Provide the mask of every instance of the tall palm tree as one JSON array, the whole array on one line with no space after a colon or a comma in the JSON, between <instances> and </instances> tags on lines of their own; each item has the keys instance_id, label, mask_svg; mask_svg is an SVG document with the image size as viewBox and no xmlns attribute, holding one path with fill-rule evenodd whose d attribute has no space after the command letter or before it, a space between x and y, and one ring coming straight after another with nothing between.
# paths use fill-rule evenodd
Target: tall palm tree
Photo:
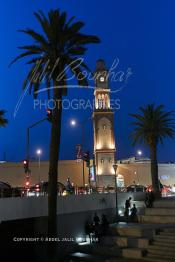
<instances>
[{"instance_id":1,"label":"tall palm tree","mask_svg":"<svg viewBox=\"0 0 175 262\"><path fill-rule=\"evenodd\" d=\"M78 58L84 55L87 49L86 46L88 44L101 42L97 36L83 34L80 30L84 27L84 23L80 21L74 23L74 16L67 20L67 16L66 12L60 12L60 10L50 10L47 16L40 11L35 13L34 14L41 26L42 30L42 34L31 29L19 30L32 38L33 42L31 45L21 46L19 48L25 51L14 59L11 64L24 57L31 57L27 64L32 65L24 82L23 88L25 89L29 86L29 91L34 93L35 98L42 84L41 77L44 73L46 87L48 87L48 94L51 94L55 105L52 113L51 130L50 155L49 170L49 183L48 206L48 234L51 236L56 236L57 220L56 216L57 198L57 187L59 150L60 146L61 128L62 106L61 104L62 98L67 92L66 86L67 72L68 67L77 80L79 85L84 86L88 86L87 79L83 73L83 69L88 70L88 68L84 62L79 62ZM50 91L50 87L52 84L54 88ZM36 71L38 76L40 77L36 77Z\"/></svg>"},{"instance_id":2,"label":"tall palm tree","mask_svg":"<svg viewBox=\"0 0 175 262\"><path fill-rule=\"evenodd\" d=\"M134 124L135 128L131 135L134 145L137 143L142 143L146 144L149 148L150 152L151 166L151 173L153 190L156 197L160 196L159 182L158 175L157 149L159 143L163 145L163 141L166 137L173 138L175 135L175 126L174 111L170 111L166 112L164 109L164 105L155 106L154 104L148 104L147 106L139 108L140 114L130 114L135 120Z\"/></svg>"},{"instance_id":3,"label":"tall palm tree","mask_svg":"<svg viewBox=\"0 0 175 262\"><path fill-rule=\"evenodd\" d=\"M4 118L5 111L4 110L0 110L0 126L4 127L5 126L7 125L8 121L8 120Z\"/></svg>"}]
</instances>

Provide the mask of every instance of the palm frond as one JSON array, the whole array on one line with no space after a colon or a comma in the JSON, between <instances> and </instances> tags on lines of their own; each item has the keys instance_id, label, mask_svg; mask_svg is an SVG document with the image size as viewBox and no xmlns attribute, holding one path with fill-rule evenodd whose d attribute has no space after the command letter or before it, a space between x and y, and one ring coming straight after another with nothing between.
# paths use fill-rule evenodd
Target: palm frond
<instances>
[{"instance_id":1,"label":"palm frond","mask_svg":"<svg viewBox=\"0 0 175 262\"><path fill-rule=\"evenodd\" d=\"M18 30L18 31L26 34L33 38L37 43L39 43L45 48L47 47L48 43L44 36L39 33L34 31L35 30L30 29L26 29L24 30Z\"/></svg>"},{"instance_id":2,"label":"palm frond","mask_svg":"<svg viewBox=\"0 0 175 262\"><path fill-rule=\"evenodd\" d=\"M9 65L9 67L19 60L20 59L30 55L34 55L38 54L38 51L26 51L26 52L19 55L14 59L12 61Z\"/></svg>"},{"instance_id":3,"label":"palm frond","mask_svg":"<svg viewBox=\"0 0 175 262\"><path fill-rule=\"evenodd\" d=\"M27 57L31 58L25 63L32 66L29 71L23 84L24 90L29 84L29 93L33 92L35 97L37 92L40 87L41 83L37 78L33 79L32 76L37 64L41 63L40 64L37 73L42 75L42 70L45 70L46 87L49 87L50 83L55 81L60 73L63 72L64 80L66 83L66 68L68 66L77 79L79 85L84 86L88 86L87 78L83 75L83 70L91 71L83 60L80 65L75 68L70 64L70 61L75 61L80 55L84 55L87 50L87 45L90 44L99 43L100 39L96 36L83 34L81 31L85 24L81 21L74 21L75 17L71 17L70 19L67 19L67 12L62 12L58 9L54 10L50 10L46 16L42 11L35 12L34 15L41 27L43 33L41 33L29 28L19 31L31 37L34 42L28 45L20 46L19 49L25 50L23 54L18 55L10 64L11 65L20 59ZM59 65L55 64L59 57ZM46 67L49 60L49 65L46 69ZM64 94L67 92L65 87ZM62 83L59 81L58 85Z\"/></svg>"},{"instance_id":4,"label":"palm frond","mask_svg":"<svg viewBox=\"0 0 175 262\"><path fill-rule=\"evenodd\" d=\"M162 145L165 137L173 138L175 135L175 124L174 111L164 111L164 106L162 105L155 106L155 104L148 104L147 106L139 108L140 114L130 114L130 116L136 120L136 121L132 123L135 128L134 129L132 135L132 139L134 144L142 142L150 146L153 144L157 144L159 141Z\"/></svg>"}]
</instances>

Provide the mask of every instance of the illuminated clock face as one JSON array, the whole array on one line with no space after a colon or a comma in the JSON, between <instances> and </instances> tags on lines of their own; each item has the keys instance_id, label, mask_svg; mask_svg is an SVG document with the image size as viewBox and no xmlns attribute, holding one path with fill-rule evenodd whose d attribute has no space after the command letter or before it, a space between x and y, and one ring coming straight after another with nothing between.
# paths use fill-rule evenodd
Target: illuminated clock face
<instances>
[{"instance_id":1,"label":"illuminated clock face","mask_svg":"<svg viewBox=\"0 0 175 262\"><path fill-rule=\"evenodd\" d=\"M105 79L102 75L100 78L100 82L104 82L105 80Z\"/></svg>"}]
</instances>

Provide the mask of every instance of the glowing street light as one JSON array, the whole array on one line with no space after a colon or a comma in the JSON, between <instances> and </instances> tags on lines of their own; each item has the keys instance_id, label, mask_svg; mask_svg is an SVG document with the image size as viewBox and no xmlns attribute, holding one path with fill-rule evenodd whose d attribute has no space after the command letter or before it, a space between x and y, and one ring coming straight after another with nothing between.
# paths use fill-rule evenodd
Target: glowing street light
<instances>
[{"instance_id":1,"label":"glowing street light","mask_svg":"<svg viewBox=\"0 0 175 262\"><path fill-rule=\"evenodd\" d=\"M42 150L41 149L37 149L36 154L37 152L38 157L39 156L42 154Z\"/></svg>"},{"instance_id":2,"label":"glowing street light","mask_svg":"<svg viewBox=\"0 0 175 262\"><path fill-rule=\"evenodd\" d=\"M82 166L83 180L83 184L85 187L85 178L84 163L83 157L84 153L84 137L85 139L84 135L85 129L85 125L90 118L91 120L91 117L90 117L86 119L85 120L80 122L75 120L76 119L72 119L70 122L70 124L72 127L76 126L80 126L82 135L81 151L82 153Z\"/></svg>"},{"instance_id":3,"label":"glowing street light","mask_svg":"<svg viewBox=\"0 0 175 262\"><path fill-rule=\"evenodd\" d=\"M75 120L74 119L70 121L71 126L75 126L77 124Z\"/></svg>"},{"instance_id":4,"label":"glowing street light","mask_svg":"<svg viewBox=\"0 0 175 262\"><path fill-rule=\"evenodd\" d=\"M142 155L142 151L140 150L138 150L137 153L137 155L141 156Z\"/></svg>"},{"instance_id":5,"label":"glowing street light","mask_svg":"<svg viewBox=\"0 0 175 262\"><path fill-rule=\"evenodd\" d=\"M38 168L39 166L38 174L38 178L40 184L40 160L42 152L42 150L41 149L37 149L36 152L36 153L38 156Z\"/></svg>"}]
</instances>

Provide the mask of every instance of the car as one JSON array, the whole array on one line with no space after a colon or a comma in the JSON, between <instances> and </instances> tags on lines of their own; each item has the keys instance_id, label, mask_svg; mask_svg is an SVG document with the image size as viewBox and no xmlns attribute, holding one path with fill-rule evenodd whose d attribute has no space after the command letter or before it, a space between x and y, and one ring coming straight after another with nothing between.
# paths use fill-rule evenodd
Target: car
<instances>
[{"instance_id":1,"label":"car","mask_svg":"<svg viewBox=\"0 0 175 262\"><path fill-rule=\"evenodd\" d=\"M129 192L146 192L146 187L142 185L136 185L135 184L131 185L127 186L127 187L126 191Z\"/></svg>"},{"instance_id":2,"label":"car","mask_svg":"<svg viewBox=\"0 0 175 262\"><path fill-rule=\"evenodd\" d=\"M0 181L0 195L1 199L3 197L11 197L12 195L12 188L10 184L5 182Z\"/></svg>"},{"instance_id":3,"label":"car","mask_svg":"<svg viewBox=\"0 0 175 262\"><path fill-rule=\"evenodd\" d=\"M23 191L24 193L24 187L13 187L12 190L12 197L20 197L24 195Z\"/></svg>"},{"instance_id":4,"label":"car","mask_svg":"<svg viewBox=\"0 0 175 262\"><path fill-rule=\"evenodd\" d=\"M28 191L28 196L42 195L47 195L48 193L48 182L41 181L43 182L38 183L33 186L30 187ZM60 195L62 195L63 191L64 193L65 187L62 183L58 182L57 183L57 190Z\"/></svg>"},{"instance_id":5,"label":"car","mask_svg":"<svg viewBox=\"0 0 175 262\"><path fill-rule=\"evenodd\" d=\"M160 189L161 193L167 193L171 192L171 187L164 185L161 184L161 188ZM153 189L152 185L150 185L146 187L146 191L149 192L153 191Z\"/></svg>"}]
</instances>

